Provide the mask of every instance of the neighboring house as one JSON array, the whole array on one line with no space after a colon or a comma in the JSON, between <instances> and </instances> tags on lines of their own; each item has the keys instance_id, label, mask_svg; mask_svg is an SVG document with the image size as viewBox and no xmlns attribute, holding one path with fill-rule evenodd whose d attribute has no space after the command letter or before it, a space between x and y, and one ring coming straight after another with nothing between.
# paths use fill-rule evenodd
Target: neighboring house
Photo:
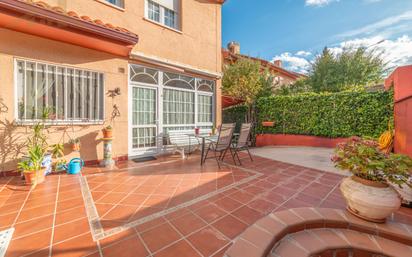
<instances>
[{"instance_id":1,"label":"neighboring house","mask_svg":"<svg viewBox=\"0 0 412 257\"><path fill-rule=\"evenodd\" d=\"M282 66L282 61L278 60L272 62L262 59L241 54L240 51L240 44L236 42L230 42L227 47L227 49L222 49L222 56L224 65L229 65L235 62L240 58L245 58L253 60L260 62L261 66L268 69L274 76L274 88L284 85L287 85L291 84L301 77L304 77L304 75L284 69Z\"/></svg>"},{"instance_id":2,"label":"neighboring house","mask_svg":"<svg viewBox=\"0 0 412 257\"><path fill-rule=\"evenodd\" d=\"M38 2L30 0L0 0L0 104L1 108L0 119L1 162L0 171L9 169L15 158L30 125L38 121L44 108L50 107L54 112L48 121L50 143L65 142L74 137L80 138L82 146L81 157L87 161L102 159L103 152L100 131L104 125L112 124L114 131L113 153L117 158L160 153L164 147L162 137L169 130L193 129L197 127L210 128L221 120L220 83L222 65L221 60L221 6L225 0L43 0ZM112 113L121 113L111 122ZM121 95L109 97L110 93L115 91ZM6 125L13 120L17 126Z\"/></svg>"}]
</instances>

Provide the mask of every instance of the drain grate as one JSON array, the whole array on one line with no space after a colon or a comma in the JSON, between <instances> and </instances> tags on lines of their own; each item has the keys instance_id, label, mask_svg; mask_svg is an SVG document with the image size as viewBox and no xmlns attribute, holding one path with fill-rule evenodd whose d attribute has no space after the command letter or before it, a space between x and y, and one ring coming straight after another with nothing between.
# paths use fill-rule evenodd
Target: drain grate
<instances>
[{"instance_id":1,"label":"drain grate","mask_svg":"<svg viewBox=\"0 0 412 257\"><path fill-rule=\"evenodd\" d=\"M14 230L14 228L12 228L2 231L0 231L0 257L4 257L5 255L10 242L11 241Z\"/></svg>"}]
</instances>

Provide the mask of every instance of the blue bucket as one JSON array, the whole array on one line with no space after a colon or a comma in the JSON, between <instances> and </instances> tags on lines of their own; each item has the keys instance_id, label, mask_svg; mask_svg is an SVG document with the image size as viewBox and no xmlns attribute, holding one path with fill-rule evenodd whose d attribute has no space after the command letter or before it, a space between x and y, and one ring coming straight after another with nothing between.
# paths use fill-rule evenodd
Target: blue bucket
<instances>
[{"instance_id":1,"label":"blue bucket","mask_svg":"<svg viewBox=\"0 0 412 257\"><path fill-rule=\"evenodd\" d=\"M78 158L73 158L65 167L67 171L68 174L72 174L72 175L80 173L84 165L84 161L82 159Z\"/></svg>"}]
</instances>

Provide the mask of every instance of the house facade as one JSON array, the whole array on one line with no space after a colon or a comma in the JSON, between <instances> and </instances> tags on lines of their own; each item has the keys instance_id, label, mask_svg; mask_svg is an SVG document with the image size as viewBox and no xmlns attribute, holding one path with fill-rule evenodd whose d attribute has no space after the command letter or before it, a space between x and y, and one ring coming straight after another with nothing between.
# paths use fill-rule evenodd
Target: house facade
<instances>
[{"instance_id":1,"label":"house facade","mask_svg":"<svg viewBox=\"0 0 412 257\"><path fill-rule=\"evenodd\" d=\"M274 77L274 88L282 86L286 86L291 84L300 78L304 77L304 75L285 69L282 65L282 61L276 59L273 63L266 60L259 58L241 54L240 48L240 44L234 41L227 44L227 49L222 49L223 65L229 65L235 62L240 58L245 58L253 60L258 62L261 64L262 68L266 68Z\"/></svg>"},{"instance_id":2,"label":"house facade","mask_svg":"<svg viewBox=\"0 0 412 257\"><path fill-rule=\"evenodd\" d=\"M224 1L174 0L45 0L39 2L28 0L1 0L0 5L0 109L1 171L12 170L22 151L22 145L31 125L42 119L45 112L49 144L68 143L70 139L79 138L81 143L80 156L87 161L95 161L103 158L102 127L110 124L113 128L113 155L117 158L122 158L162 153L165 148L164 136L171 130L191 130L196 127L207 129L221 122L221 104L220 81L222 69L221 44L221 6ZM69 158L76 154L65 148Z\"/></svg>"}]
</instances>

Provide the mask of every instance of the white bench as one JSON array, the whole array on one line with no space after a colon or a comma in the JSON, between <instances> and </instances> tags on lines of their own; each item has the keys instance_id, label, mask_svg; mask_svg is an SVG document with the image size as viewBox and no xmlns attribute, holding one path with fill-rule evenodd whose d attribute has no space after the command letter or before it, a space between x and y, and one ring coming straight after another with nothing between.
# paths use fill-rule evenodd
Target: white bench
<instances>
[{"instance_id":1,"label":"white bench","mask_svg":"<svg viewBox=\"0 0 412 257\"><path fill-rule=\"evenodd\" d=\"M189 153L193 152L199 148L200 144L200 143L199 139L194 136L195 134L193 130L177 130L173 131L169 131L168 133L168 137L170 142L174 147L174 152L178 152L182 155L182 159L186 159L186 157L185 152Z\"/></svg>"}]
</instances>

